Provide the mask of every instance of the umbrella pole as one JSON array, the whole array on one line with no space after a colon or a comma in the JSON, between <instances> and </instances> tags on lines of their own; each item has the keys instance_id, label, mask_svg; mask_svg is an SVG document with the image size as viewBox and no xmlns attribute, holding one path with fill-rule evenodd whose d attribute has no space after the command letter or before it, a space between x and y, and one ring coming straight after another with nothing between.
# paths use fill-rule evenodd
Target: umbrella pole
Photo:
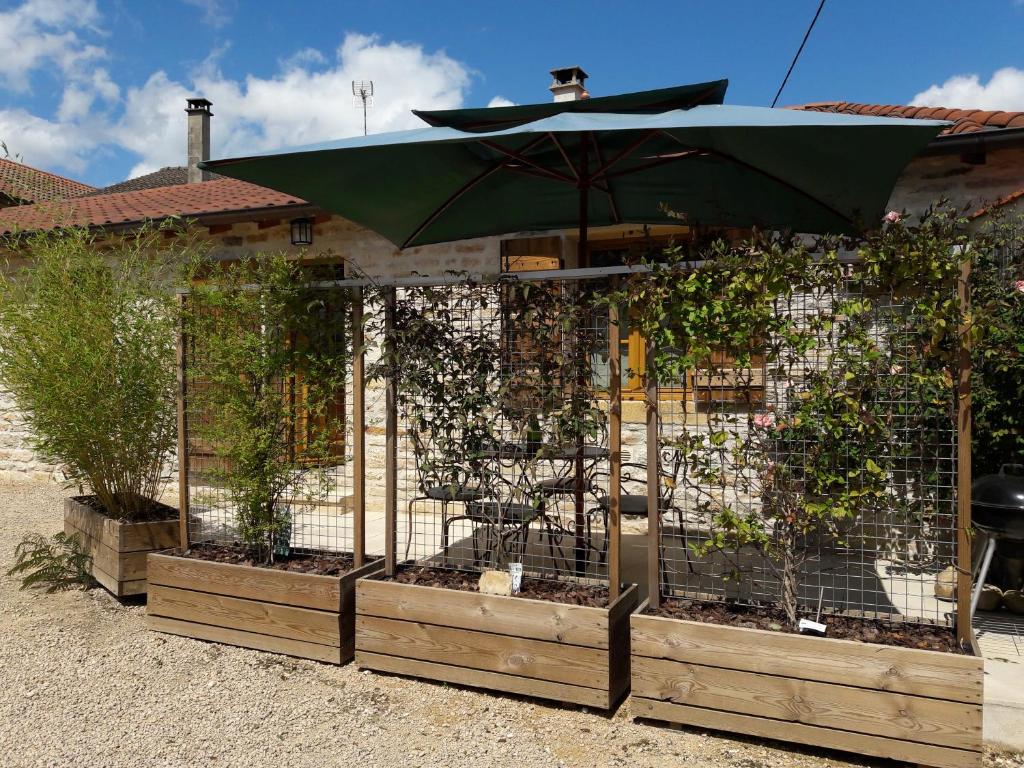
<instances>
[{"instance_id":1,"label":"umbrella pole","mask_svg":"<svg viewBox=\"0 0 1024 768\"><path fill-rule=\"evenodd\" d=\"M577 422L576 433L575 477L574 497L575 571L577 577L585 573L587 560L589 556L589 542L586 536L586 521L584 505L584 479L583 434ZM589 135L585 133L581 135L579 180L579 235L577 259L577 268L581 268L586 264L588 255L588 207L589 199L588 156ZM581 358L576 361L577 375L573 396L577 406L587 384L585 380L585 367ZM581 331L584 329L577 327L576 355L586 354L589 350L582 344ZM577 284L577 298L582 300L582 285ZM575 417L580 418L578 411Z\"/></svg>"}]
</instances>

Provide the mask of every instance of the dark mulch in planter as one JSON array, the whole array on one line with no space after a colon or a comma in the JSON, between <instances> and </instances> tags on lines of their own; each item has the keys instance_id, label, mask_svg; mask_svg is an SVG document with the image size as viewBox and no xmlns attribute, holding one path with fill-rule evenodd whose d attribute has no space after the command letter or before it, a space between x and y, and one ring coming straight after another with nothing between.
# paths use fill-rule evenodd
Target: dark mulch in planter
<instances>
[{"instance_id":1,"label":"dark mulch in planter","mask_svg":"<svg viewBox=\"0 0 1024 768\"><path fill-rule=\"evenodd\" d=\"M951 628L934 625L893 622L832 614L823 615L820 620L828 626L827 637L831 638L941 652L961 653ZM679 599L663 600L659 609L648 609L646 613L662 617L796 634L796 630L787 624L785 613L779 608L767 605L749 606L721 601L703 601ZM814 613L807 613L801 617L814 620Z\"/></svg>"},{"instance_id":2,"label":"dark mulch in planter","mask_svg":"<svg viewBox=\"0 0 1024 768\"><path fill-rule=\"evenodd\" d=\"M179 519L179 510L175 508L154 500L146 500L150 503L141 512L130 520L115 517L123 522L136 523L161 522ZM73 496L73 500L106 517L110 517L97 496L93 495Z\"/></svg>"},{"instance_id":3,"label":"dark mulch in planter","mask_svg":"<svg viewBox=\"0 0 1024 768\"><path fill-rule=\"evenodd\" d=\"M347 554L329 555L293 555L286 557L275 557L274 563L263 563L256 560L251 553L240 547L223 545L201 544L184 551L179 555L187 558L238 565L318 575L337 576L343 575L353 569L354 563L352 556Z\"/></svg>"},{"instance_id":4,"label":"dark mulch in planter","mask_svg":"<svg viewBox=\"0 0 1024 768\"><path fill-rule=\"evenodd\" d=\"M524 577L519 594L511 596L582 606L604 608L608 607L608 589L604 587L549 581L539 579ZM478 592L479 573L421 567L408 567L399 570L391 580L400 583L474 592Z\"/></svg>"}]
</instances>

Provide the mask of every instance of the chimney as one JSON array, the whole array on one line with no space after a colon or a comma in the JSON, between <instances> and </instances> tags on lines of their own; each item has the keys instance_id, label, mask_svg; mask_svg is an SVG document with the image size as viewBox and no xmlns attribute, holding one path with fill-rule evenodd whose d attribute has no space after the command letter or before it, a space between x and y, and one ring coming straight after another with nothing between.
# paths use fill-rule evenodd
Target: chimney
<instances>
[{"instance_id":1,"label":"chimney","mask_svg":"<svg viewBox=\"0 0 1024 768\"><path fill-rule=\"evenodd\" d=\"M550 70L554 80L549 88L553 94L555 102L572 101L590 98L584 86L584 82L588 76L586 72L577 66Z\"/></svg>"},{"instance_id":2,"label":"chimney","mask_svg":"<svg viewBox=\"0 0 1024 768\"><path fill-rule=\"evenodd\" d=\"M210 159L210 118L214 115L211 111L212 103L204 98L192 98L187 100L188 128L188 148L187 179L188 183L197 183L210 180L210 172L198 169L198 162Z\"/></svg>"}]
</instances>

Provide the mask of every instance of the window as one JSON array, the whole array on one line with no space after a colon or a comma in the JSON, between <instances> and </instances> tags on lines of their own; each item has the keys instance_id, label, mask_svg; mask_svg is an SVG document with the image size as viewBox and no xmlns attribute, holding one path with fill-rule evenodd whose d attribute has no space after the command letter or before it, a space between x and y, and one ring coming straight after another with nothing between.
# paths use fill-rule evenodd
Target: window
<instances>
[{"instance_id":1,"label":"window","mask_svg":"<svg viewBox=\"0 0 1024 768\"><path fill-rule=\"evenodd\" d=\"M760 402L763 398L765 376L763 355L753 354L750 366L739 367L733 359L722 353L715 353L705 366L691 371L677 387L662 387L661 397L665 399L687 399L699 406L734 406L740 408ZM591 240L585 267L612 267L638 261L645 253L663 249L671 243L680 243L680 236L676 234L651 237L621 238L613 240ZM562 240L556 237L509 240L502 243L502 271L516 272L560 268ZM622 397L628 400L641 400L645 395L640 372L646 368L646 340L638 329L631 327L628 316L620 316L620 368L622 376ZM600 338L591 364L598 388L607 390L609 368L607 352L607 316L597 325L604 328L603 345Z\"/></svg>"}]
</instances>

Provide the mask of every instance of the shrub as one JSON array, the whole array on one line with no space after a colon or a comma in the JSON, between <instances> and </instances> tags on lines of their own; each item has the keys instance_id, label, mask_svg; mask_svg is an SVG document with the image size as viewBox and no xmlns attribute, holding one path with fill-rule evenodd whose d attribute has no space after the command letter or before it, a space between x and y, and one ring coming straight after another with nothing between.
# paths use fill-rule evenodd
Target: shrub
<instances>
[{"instance_id":1,"label":"shrub","mask_svg":"<svg viewBox=\"0 0 1024 768\"><path fill-rule=\"evenodd\" d=\"M186 237L167 239L162 231L149 229L103 244L85 230L71 229L57 233L31 236L12 243L23 266L0 272L0 384L10 392L31 430L31 444L44 458L62 466L70 483L90 487L110 517L131 520L145 515L159 489L163 467L176 443L175 373L176 303L171 290L169 264L192 247Z\"/></svg>"}]
</instances>

